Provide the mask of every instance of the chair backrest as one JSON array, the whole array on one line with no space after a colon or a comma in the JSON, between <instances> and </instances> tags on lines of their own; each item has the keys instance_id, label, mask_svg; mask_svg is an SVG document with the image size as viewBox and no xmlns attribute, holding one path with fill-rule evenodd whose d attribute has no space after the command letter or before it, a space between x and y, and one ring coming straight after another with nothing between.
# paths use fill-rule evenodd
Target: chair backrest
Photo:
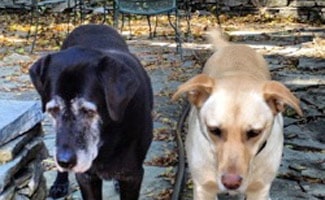
<instances>
[{"instance_id":1,"label":"chair backrest","mask_svg":"<svg viewBox=\"0 0 325 200\"><path fill-rule=\"evenodd\" d=\"M144 15L153 15L175 11L177 9L177 5L176 0L115 0L116 6L116 8L120 11L118 12L126 13Z\"/></svg>"}]
</instances>

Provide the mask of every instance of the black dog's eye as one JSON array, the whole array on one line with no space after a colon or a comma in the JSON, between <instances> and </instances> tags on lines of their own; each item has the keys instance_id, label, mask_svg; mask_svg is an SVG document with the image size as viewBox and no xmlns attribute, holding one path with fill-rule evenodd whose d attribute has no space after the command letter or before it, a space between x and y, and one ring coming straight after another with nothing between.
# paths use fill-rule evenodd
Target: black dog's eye
<instances>
[{"instance_id":1,"label":"black dog's eye","mask_svg":"<svg viewBox=\"0 0 325 200\"><path fill-rule=\"evenodd\" d=\"M262 133L262 130L255 130L253 129L246 132L246 134L248 139L256 137Z\"/></svg>"},{"instance_id":2,"label":"black dog's eye","mask_svg":"<svg viewBox=\"0 0 325 200\"><path fill-rule=\"evenodd\" d=\"M87 116L88 117L94 117L96 115L96 111L95 110L83 107L81 108L80 109L81 113Z\"/></svg>"},{"instance_id":3,"label":"black dog's eye","mask_svg":"<svg viewBox=\"0 0 325 200\"><path fill-rule=\"evenodd\" d=\"M221 132L222 133L220 128L216 127L208 127L208 129L210 133L219 137L221 136Z\"/></svg>"},{"instance_id":4,"label":"black dog's eye","mask_svg":"<svg viewBox=\"0 0 325 200\"><path fill-rule=\"evenodd\" d=\"M58 106L53 106L55 107L51 107L47 109L47 112L54 117L56 117L59 113L60 111L60 107Z\"/></svg>"}]
</instances>

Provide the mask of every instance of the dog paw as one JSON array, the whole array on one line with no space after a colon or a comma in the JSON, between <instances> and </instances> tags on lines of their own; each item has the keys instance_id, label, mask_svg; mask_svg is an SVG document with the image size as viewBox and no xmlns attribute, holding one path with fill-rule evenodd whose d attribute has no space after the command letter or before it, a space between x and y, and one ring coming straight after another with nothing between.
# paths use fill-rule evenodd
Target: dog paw
<instances>
[{"instance_id":1,"label":"dog paw","mask_svg":"<svg viewBox=\"0 0 325 200\"><path fill-rule=\"evenodd\" d=\"M63 183L59 184L53 184L50 189L49 193L49 197L51 197L55 199L63 197L67 195L68 194L69 184L70 183Z\"/></svg>"}]
</instances>

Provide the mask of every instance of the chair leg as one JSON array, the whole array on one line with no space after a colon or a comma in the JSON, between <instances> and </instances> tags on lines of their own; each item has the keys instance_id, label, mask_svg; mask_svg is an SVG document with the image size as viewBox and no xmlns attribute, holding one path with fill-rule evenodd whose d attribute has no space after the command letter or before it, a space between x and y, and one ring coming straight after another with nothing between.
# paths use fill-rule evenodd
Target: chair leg
<instances>
[{"instance_id":1,"label":"chair leg","mask_svg":"<svg viewBox=\"0 0 325 200\"><path fill-rule=\"evenodd\" d=\"M122 32L124 27L125 17L124 13L123 15L122 13L122 22L120 30Z\"/></svg>"},{"instance_id":2,"label":"chair leg","mask_svg":"<svg viewBox=\"0 0 325 200\"><path fill-rule=\"evenodd\" d=\"M33 6L32 4L31 19L31 24L33 23L34 13L35 11L36 13L36 21L34 35L33 41L31 47L30 53L33 53L36 43L38 32L39 20L40 14L38 8L37 1L34 1L32 2Z\"/></svg>"},{"instance_id":3,"label":"chair leg","mask_svg":"<svg viewBox=\"0 0 325 200\"><path fill-rule=\"evenodd\" d=\"M191 26L190 22L191 18L191 13L190 6L188 1L184 2L186 3L185 7L186 11L186 15L187 29L187 38L190 34L191 36Z\"/></svg>"},{"instance_id":4,"label":"chair leg","mask_svg":"<svg viewBox=\"0 0 325 200\"><path fill-rule=\"evenodd\" d=\"M149 39L152 39L153 36L152 31L151 24L150 15L146 15L149 28Z\"/></svg>"},{"instance_id":5,"label":"chair leg","mask_svg":"<svg viewBox=\"0 0 325 200\"><path fill-rule=\"evenodd\" d=\"M73 12L74 14L73 24L77 24L78 12L77 13L78 4L79 4L78 0L74 0Z\"/></svg>"},{"instance_id":6,"label":"chair leg","mask_svg":"<svg viewBox=\"0 0 325 200\"><path fill-rule=\"evenodd\" d=\"M157 33L156 28L157 30L158 22L158 17L156 14L155 19L155 25L153 35L153 37L156 37Z\"/></svg>"},{"instance_id":7,"label":"chair leg","mask_svg":"<svg viewBox=\"0 0 325 200\"><path fill-rule=\"evenodd\" d=\"M218 1L217 0L215 6L216 4L216 16L218 24L220 27L221 29L221 23L219 15L220 15L219 9L220 9Z\"/></svg>"},{"instance_id":8,"label":"chair leg","mask_svg":"<svg viewBox=\"0 0 325 200\"><path fill-rule=\"evenodd\" d=\"M68 0L67 3L67 8L68 6L67 10L66 15L67 13L67 22L68 26L67 27L67 34L71 33L70 32L70 16L71 18L70 14L71 10L70 11L71 7L71 0Z\"/></svg>"},{"instance_id":9,"label":"chair leg","mask_svg":"<svg viewBox=\"0 0 325 200\"><path fill-rule=\"evenodd\" d=\"M171 26L174 30L175 34L175 41L177 46L176 47L177 52L180 54L181 58L182 59L183 59L182 48L182 43L180 34L179 29L179 21L178 12L176 8L175 13L175 23L174 25L171 21L171 17L169 12L168 15L168 20Z\"/></svg>"},{"instance_id":10,"label":"chair leg","mask_svg":"<svg viewBox=\"0 0 325 200\"><path fill-rule=\"evenodd\" d=\"M79 7L80 19L80 23L83 23L84 19L84 10L83 10L84 8L84 4L83 0L78 0Z\"/></svg>"},{"instance_id":11,"label":"chair leg","mask_svg":"<svg viewBox=\"0 0 325 200\"><path fill-rule=\"evenodd\" d=\"M114 17L113 21L113 25L118 31L118 25L119 15L119 11L117 6L114 0L113 2L113 19Z\"/></svg>"},{"instance_id":12,"label":"chair leg","mask_svg":"<svg viewBox=\"0 0 325 200\"><path fill-rule=\"evenodd\" d=\"M128 21L130 36L130 38L132 38L132 34L131 23L131 14L129 14L128 17Z\"/></svg>"},{"instance_id":13,"label":"chair leg","mask_svg":"<svg viewBox=\"0 0 325 200\"><path fill-rule=\"evenodd\" d=\"M102 23L105 24L106 20L106 11L108 15L108 10L106 1L104 1L103 10L103 16L104 14L103 18L104 18Z\"/></svg>"}]
</instances>

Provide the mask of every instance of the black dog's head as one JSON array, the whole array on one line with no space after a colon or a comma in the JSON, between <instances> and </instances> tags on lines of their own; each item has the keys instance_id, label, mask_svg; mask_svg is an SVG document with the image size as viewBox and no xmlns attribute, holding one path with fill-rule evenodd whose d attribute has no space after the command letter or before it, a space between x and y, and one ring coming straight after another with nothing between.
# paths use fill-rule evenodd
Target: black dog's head
<instances>
[{"instance_id":1,"label":"black dog's head","mask_svg":"<svg viewBox=\"0 0 325 200\"><path fill-rule=\"evenodd\" d=\"M93 49L85 49L81 47L73 47L62 51L48 55L40 59L31 66L30 70L30 74L32 81L42 100L43 108L53 119L56 132L56 143L55 160L60 171L71 170L78 172L86 172L91 166L93 161L97 156L100 145L101 130L103 125L110 122L117 123L122 120L128 104L135 94L139 85L139 81L132 70L124 62L120 62L108 53L104 53Z\"/></svg>"}]
</instances>

